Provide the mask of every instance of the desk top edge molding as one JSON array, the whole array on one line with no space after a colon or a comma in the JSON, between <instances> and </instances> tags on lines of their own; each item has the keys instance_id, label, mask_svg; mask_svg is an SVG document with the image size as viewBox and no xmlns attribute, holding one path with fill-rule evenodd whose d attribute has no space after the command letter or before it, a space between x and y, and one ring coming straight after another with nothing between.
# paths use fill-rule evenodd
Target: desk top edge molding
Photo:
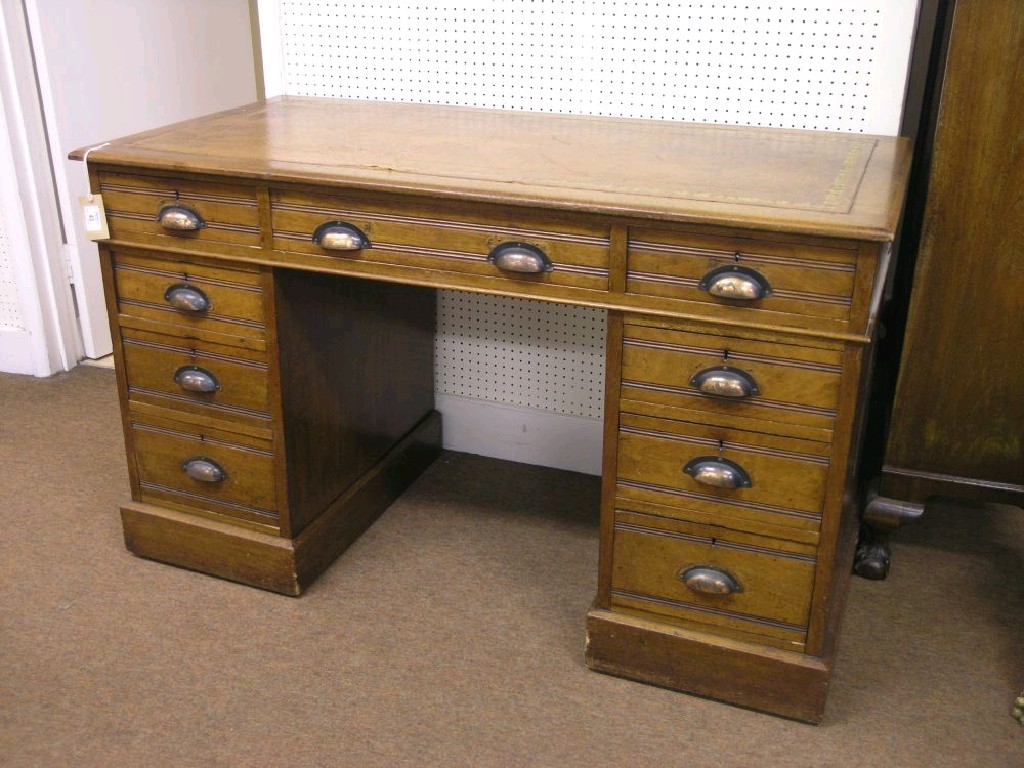
<instances>
[{"instance_id":1,"label":"desk top edge molding","mask_svg":"<svg viewBox=\"0 0 1024 768\"><path fill-rule=\"evenodd\" d=\"M431 196L688 224L735 226L738 219L748 226L795 234L883 242L894 240L911 156L909 139L856 134L498 110L451 106L301 97L279 97L136 134L101 146L76 150L68 156L102 165L249 178L271 182L316 184ZM388 127L393 141L387 146L375 139L382 124ZM509 146L533 146L529 157L505 151ZM755 161L764 170L752 181L750 173Z\"/></svg>"}]
</instances>

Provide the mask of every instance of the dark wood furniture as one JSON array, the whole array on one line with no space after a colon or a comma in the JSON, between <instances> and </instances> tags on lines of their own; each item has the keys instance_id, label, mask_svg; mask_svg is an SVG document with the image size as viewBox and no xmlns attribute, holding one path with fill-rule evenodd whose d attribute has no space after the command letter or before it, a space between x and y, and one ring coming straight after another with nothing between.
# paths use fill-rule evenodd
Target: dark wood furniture
<instances>
[{"instance_id":1,"label":"dark wood furniture","mask_svg":"<svg viewBox=\"0 0 1024 768\"><path fill-rule=\"evenodd\" d=\"M942 496L966 501L999 502L1024 506L1024 391L1020 369L1024 354L1024 207L1021 203L1024 175L1024 113L1017 98L1024 84L1024 17L1019 3L1008 0L986 3L961 0L947 10L944 44L948 49L938 108L927 188L912 281L896 293L910 297L898 374L876 495L869 500L864 514L883 550L864 553L866 573L884 577L888 567L886 532L904 520L919 517L928 498ZM912 221L910 233L917 236L918 225ZM902 250L913 256L910 241Z\"/></svg>"},{"instance_id":2,"label":"dark wood furniture","mask_svg":"<svg viewBox=\"0 0 1024 768\"><path fill-rule=\"evenodd\" d=\"M587 662L595 669L809 721L822 715L853 552L859 510L852 491L875 319L909 167L907 142L880 137L516 113L416 105L284 98L113 142L88 154L92 187L105 201L111 236L101 249L113 330L133 499L121 508L127 546L137 554L295 596L376 517L439 450L439 422L432 405L433 288L450 288L594 306L609 310L601 544L597 597L587 619Z\"/></svg>"}]
</instances>

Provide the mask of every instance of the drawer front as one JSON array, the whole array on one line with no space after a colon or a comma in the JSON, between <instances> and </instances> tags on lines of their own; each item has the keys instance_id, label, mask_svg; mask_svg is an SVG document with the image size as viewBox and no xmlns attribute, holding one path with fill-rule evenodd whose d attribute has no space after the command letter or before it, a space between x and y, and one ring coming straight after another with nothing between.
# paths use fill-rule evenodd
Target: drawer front
<instances>
[{"instance_id":1,"label":"drawer front","mask_svg":"<svg viewBox=\"0 0 1024 768\"><path fill-rule=\"evenodd\" d=\"M219 244L258 247L262 243L255 187L237 184L185 180L167 177L101 171L99 175L99 189L102 194L112 239L132 243L177 248L191 248L199 244ZM182 207L198 216L199 229L173 229L162 225L157 218L166 205Z\"/></svg>"},{"instance_id":2,"label":"drawer front","mask_svg":"<svg viewBox=\"0 0 1024 768\"><path fill-rule=\"evenodd\" d=\"M116 286L118 311L123 321L137 319L156 326L167 325L166 332L187 334L192 330L255 339L265 339L266 315L261 273L257 270L230 269L209 266L202 263L153 258L117 253L114 262L114 277ZM198 292L206 308L191 309L187 306L189 292ZM177 298L171 294L177 290L180 294Z\"/></svg>"},{"instance_id":3,"label":"drawer front","mask_svg":"<svg viewBox=\"0 0 1024 768\"><path fill-rule=\"evenodd\" d=\"M767 236L763 239L634 228L630 230L627 275L627 291L639 295L718 306L717 316L753 320L768 313L844 322L850 322L857 266L857 248L852 244L847 247L806 242L786 242Z\"/></svg>"},{"instance_id":4,"label":"drawer front","mask_svg":"<svg viewBox=\"0 0 1024 768\"><path fill-rule=\"evenodd\" d=\"M274 456L268 444L234 435L226 435L212 431L186 431L187 426L173 427L134 421L132 425L132 438L140 488L141 500L157 503L169 501L196 511L216 514L276 526L279 518L275 493L274 470Z\"/></svg>"},{"instance_id":5,"label":"drawer front","mask_svg":"<svg viewBox=\"0 0 1024 768\"><path fill-rule=\"evenodd\" d=\"M122 332L122 346L130 399L197 413L207 412L222 418L242 417L269 422L268 369L264 353L199 341L189 341L173 336L165 336L124 328Z\"/></svg>"},{"instance_id":6,"label":"drawer front","mask_svg":"<svg viewBox=\"0 0 1024 768\"><path fill-rule=\"evenodd\" d=\"M409 267L499 280L608 291L609 232L607 225L542 218L515 210L487 211L477 216L439 202L428 205L410 201L386 203L324 195L271 191L274 249L380 265ZM492 250L504 243L520 243L539 250L550 263L550 271L523 273L503 270L487 258ZM313 242L313 235L321 225L338 221L355 227L366 236L369 246L354 250L328 250Z\"/></svg>"},{"instance_id":7,"label":"drawer front","mask_svg":"<svg viewBox=\"0 0 1024 768\"><path fill-rule=\"evenodd\" d=\"M703 412L712 423L753 425L760 421L793 425L798 436L828 438L835 424L842 371L842 348L800 344L764 340L746 335L713 334L652 326L628 319L624 329L621 396L624 410L642 409L652 406L688 412Z\"/></svg>"},{"instance_id":8,"label":"drawer front","mask_svg":"<svg viewBox=\"0 0 1024 768\"><path fill-rule=\"evenodd\" d=\"M812 548L757 536L722 537L720 530L683 523L675 523L618 509L614 529L612 580L612 606L628 608L702 624L799 643L805 641L816 563Z\"/></svg>"},{"instance_id":9,"label":"drawer front","mask_svg":"<svg viewBox=\"0 0 1024 768\"><path fill-rule=\"evenodd\" d=\"M618 438L617 497L663 505L681 518L691 518L696 511L705 519L726 522L731 518L768 525L817 530L820 526L827 480L829 444L754 432L621 414Z\"/></svg>"}]
</instances>

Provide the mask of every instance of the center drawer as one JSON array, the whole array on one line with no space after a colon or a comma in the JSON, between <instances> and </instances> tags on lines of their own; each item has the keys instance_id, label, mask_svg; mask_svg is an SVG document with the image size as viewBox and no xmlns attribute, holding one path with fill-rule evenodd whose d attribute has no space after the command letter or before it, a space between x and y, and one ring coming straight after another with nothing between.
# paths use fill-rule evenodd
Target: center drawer
<instances>
[{"instance_id":1,"label":"center drawer","mask_svg":"<svg viewBox=\"0 0 1024 768\"><path fill-rule=\"evenodd\" d=\"M271 190L271 203L274 249L377 265L447 272L496 280L607 291L609 279L609 224L570 217L548 218L511 208L450 206L441 201L421 202L417 200L378 201L335 194L324 194ZM535 272L500 269L496 249L504 245L519 246L515 259L505 258L506 266L514 261L516 269L539 269ZM333 223L341 234L332 244L320 228Z\"/></svg>"}]
</instances>

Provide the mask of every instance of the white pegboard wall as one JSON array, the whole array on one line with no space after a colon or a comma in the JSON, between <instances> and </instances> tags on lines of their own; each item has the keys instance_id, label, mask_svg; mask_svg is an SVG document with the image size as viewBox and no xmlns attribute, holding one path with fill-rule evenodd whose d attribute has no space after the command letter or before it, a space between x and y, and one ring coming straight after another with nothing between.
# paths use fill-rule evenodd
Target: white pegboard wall
<instances>
[{"instance_id":1,"label":"white pegboard wall","mask_svg":"<svg viewBox=\"0 0 1024 768\"><path fill-rule=\"evenodd\" d=\"M403 2L347 2L278 0L284 93L302 95L411 101L497 108L877 133L897 132L917 0L803 1L720 0L716 2L675 2L640 0L410 0Z\"/></svg>"},{"instance_id":2,"label":"white pegboard wall","mask_svg":"<svg viewBox=\"0 0 1024 768\"><path fill-rule=\"evenodd\" d=\"M510 300L500 297L465 292L441 291L438 304L438 325L435 348L435 389L441 393L573 416L601 419L604 391L604 362L602 354L606 329L606 313L536 300Z\"/></svg>"},{"instance_id":3,"label":"white pegboard wall","mask_svg":"<svg viewBox=\"0 0 1024 768\"><path fill-rule=\"evenodd\" d=\"M23 329L24 325L14 277L10 244L7 234L7 225L2 212L0 212L0 328L13 329Z\"/></svg>"}]
</instances>

